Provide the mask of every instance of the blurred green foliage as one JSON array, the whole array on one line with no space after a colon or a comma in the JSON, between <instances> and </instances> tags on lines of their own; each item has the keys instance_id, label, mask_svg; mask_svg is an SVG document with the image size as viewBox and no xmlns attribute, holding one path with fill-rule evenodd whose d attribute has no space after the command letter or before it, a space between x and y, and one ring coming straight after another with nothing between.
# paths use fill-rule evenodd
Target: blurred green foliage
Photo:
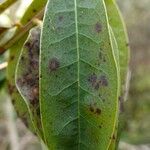
<instances>
[{"instance_id":1,"label":"blurred green foliage","mask_svg":"<svg viewBox=\"0 0 150 150\"><path fill-rule=\"evenodd\" d=\"M129 143L138 144L149 144L150 142L150 130L149 132L150 124L150 70L150 44L149 40L150 34L150 27L149 23L150 17L150 1L148 0L121 0L117 1L119 2L121 8L124 15L125 21L127 25L131 50L131 56L130 69L132 73L130 85L129 97L128 100L125 105L126 124L124 134L123 132L122 138Z\"/></svg>"}]
</instances>

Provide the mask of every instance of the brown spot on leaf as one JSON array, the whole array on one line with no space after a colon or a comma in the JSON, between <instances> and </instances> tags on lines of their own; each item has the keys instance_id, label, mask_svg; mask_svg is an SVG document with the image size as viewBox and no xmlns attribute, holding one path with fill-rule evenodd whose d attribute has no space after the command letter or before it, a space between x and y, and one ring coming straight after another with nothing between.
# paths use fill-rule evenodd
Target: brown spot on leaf
<instances>
[{"instance_id":1,"label":"brown spot on leaf","mask_svg":"<svg viewBox=\"0 0 150 150\"><path fill-rule=\"evenodd\" d=\"M96 115L100 115L101 113L101 109L96 106L96 104L90 104L89 108L90 112Z\"/></svg>"},{"instance_id":2,"label":"brown spot on leaf","mask_svg":"<svg viewBox=\"0 0 150 150\"><path fill-rule=\"evenodd\" d=\"M98 116L99 115L101 114L101 109L97 108L95 112Z\"/></svg>"},{"instance_id":3,"label":"brown spot on leaf","mask_svg":"<svg viewBox=\"0 0 150 150\"><path fill-rule=\"evenodd\" d=\"M12 99L11 101L14 106L15 103L15 99Z\"/></svg>"},{"instance_id":4,"label":"brown spot on leaf","mask_svg":"<svg viewBox=\"0 0 150 150\"><path fill-rule=\"evenodd\" d=\"M113 137L114 141L116 138L114 134Z\"/></svg>"},{"instance_id":5,"label":"brown spot on leaf","mask_svg":"<svg viewBox=\"0 0 150 150\"><path fill-rule=\"evenodd\" d=\"M20 77L18 78L17 83L21 88L23 93L27 98L29 100L30 104L34 106L39 104L39 57L40 33L40 28L36 28L38 29L32 30L31 35L28 40L24 45L28 53L27 52L27 57L21 57L21 61L23 61L22 63L26 62L27 66L26 67L23 71Z\"/></svg>"},{"instance_id":6,"label":"brown spot on leaf","mask_svg":"<svg viewBox=\"0 0 150 150\"><path fill-rule=\"evenodd\" d=\"M95 90L98 90L100 87L99 83L96 83L96 85L94 87Z\"/></svg>"},{"instance_id":7,"label":"brown spot on leaf","mask_svg":"<svg viewBox=\"0 0 150 150\"><path fill-rule=\"evenodd\" d=\"M103 86L108 86L108 81L106 77L107 76L102 75L100 78L100 84Z\"/></svg>"},{"instance_id":8,"label":"brown spot on leaf","mask_svg":"<svg viewBox=\"0 0 150 150\"><path fill-rule=\"evenodd\" d=\"M97 80L97 76L94 74L93 74L89 76L88 80L92 85L93 86L94 86Z\"/></svg>"},{"instance_id":9,"label":"brown spot on leaf","mask_svg":"<svg viewBox=\"0 0 150 150\"><path fill-rule=\"evenodd\" d=\"M36 12L38 11L35 9L33 9L34 14Z\"/></svg>"},{"instance_id":10,"label":"brown spot on leaf","mask_svg":"<svg viewBox=\"0 0 150 150\"><path fill-rule=\"evenodd\" d=\"M65 16L59 16L58 19L59 21L63 21L64 17Z\"/></svg>"},{"instance_id":11,"label":"brown spot on leaf","mask_svg":"<svg viewBox=\"0 0 150 150\"><path fill-rule=\"evenodd\" d=\"M10 59L10 61L13 61L15 57L16 56L11 56Z\"/></svg>"},{"instance_id":12,"label":"brown spot on leaf","mask_svg":"<svg viewBox=\"0 0 150 150\"><path fill-rule=\"evenodd\" d=\"M24 123L27 128L29 125L27 118L23 117L21 119L23 123Z\"/></svg>"},{"instance_id":13,"label":"brown spot on leaf","mask_svg":"<svg viewBox=\"0 0 150 150\"><path fill-rule=\"evenodd\" d=\"M89 76L88 80L93 88L96 90L97 90L101 87L104 86L108 86L108 81L106 77L103 75L99 77L101 78L97 78L97 75L93 74Z\"/></svg>"},{"instance_id":14,"label":"brown spot on leaf","mask_svg":"<svg viewBox=\"0 0 150 150\"><path fill-rule=\"evenodd\" d=\"M8 84L8 91L10 95L12 95L15 89L15 86L14 85Z\"/></svg>"},{"instance_id":15,"label":"brown spot on leaf","mask_svg":"<svg viewBox=\"0 0 150 150\"><path fill-rule=\"evenodd\" d=\"M91 105L90 108L89 108L91 112L94 112L94 109Z\"/></svg>"},{"instance_id":16,"label":"brown spot on leaf","mask_svg":"<svg viewBox=\"0 0 150 150\"><path fill-rule=\"evenodd\" d=\"M56 71L60 66L60 64L57 58L52 58L49 62L49 67L50 71Z\"/></svg>"},{"instance_id":17,"label":"brown spot on leaf","mask_svg":"<svg viewBox=\"0 0 150 150\"><path fill-rule=\"evenodd\" d=\"M102 31L102 26L98 21L98 24L97 22L95 26L95 30L98 34L99 33Z\"/></svg>"}]
</instances>

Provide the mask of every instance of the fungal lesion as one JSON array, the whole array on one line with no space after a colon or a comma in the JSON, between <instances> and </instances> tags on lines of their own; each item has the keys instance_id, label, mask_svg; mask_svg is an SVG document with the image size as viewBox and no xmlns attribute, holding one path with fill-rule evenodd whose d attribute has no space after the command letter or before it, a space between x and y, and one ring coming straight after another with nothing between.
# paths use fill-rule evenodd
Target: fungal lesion
<instances>
[{"instance_id":1,"label":"fungal lesion","mask_svg":"<svg viewBox=\"0 0 150 150\"><path fill-rule=\"evenodd\" d=\"M107 87L108 85L108 80L106 76L104 75L97 76L94 72L93 74L88 77L88 81L92 87L96 90L98 90L102 87Z\"/></svg>"},{"instance_id":2,"label":"fungal lesion","mask_svg":"<svg viewBox=\"0 0 150 150\"><path fill-rule=\"evenodd\" d=\"M23 95L28 101L34 107L39 105L39 53L40 47L39 49L40 43L40 35L41 31L40 27L36 27L31 30L29 38L27 40L24 45L22 55L20 59L20 60L17 71L17 85Z\"/></svg>"},{"instance_id":3,"label":"fungal lesion","mask_svg":"<svg viewBox=\"0 0 150 150\"><path fill-rule=\"evenodd\" d=\"M96 103L93 104L92 102L89 106L89 111L93 114L98 116L101 115L102 111L101 110L97 105Z\"/></svg>"},{"instance_id":4,"label":"fungal lesion","mask_svg":"<svg viewBox=\"0 0 150 150\"><path fill-rule=\"evenodd\" d=\"M97 22L95 25L95 30L98 34L99 33L102 31L102 27L101 23Z\"/></svg>"},{"instance_id":5,"label":"fungal lesion","mask_svg":"<svg viewBox=\"0 0 150 150\"><path fill-rule=\"evenodd\" d=\"M58 16L58 19L61 23L64 19L64 16L63 15L59 15L61 16Z\"/></svg>"},{"instance_id":6,"label":"fungal lesion","mask_svg":"<svg viewBox=\"0 0 150 150\"><path fill-rule=\"evenodd\" d=\"M48 67L50 72L57 71L57 70L60 66L60 64L59 60L55 57L56 58L53 58L49 60L49 64Z\"/></svg>"},{"instance_id":7,"label":"fungal lesion","mask_svg":"<svg viewBox=\"0 0 150 150\"><path fill-rule=\"evenodd\" d=\"M23 47L23 50L21 54L20 59L18 63L16 81L17 86L19 90L19 91L24 98L24 100L26 100L32 113L34 122L36 122L35 123L37 127L37 123L40 128L41 123L40 116L39 95L39 60L40 42L40 38L41 30L40 26L33 28L30 32L29 36Z\"/></svg>"},{"instance_id":8,"label":"fungal lesion","mask_svg":"<svg viewBox=\"0 0 150 150\"><path fill-rule=\"evenodd\" d=\"M13 85L9 83L8 86L8 91L11 96L15 91L16 87Z\"/></svg>"}]
</instances>

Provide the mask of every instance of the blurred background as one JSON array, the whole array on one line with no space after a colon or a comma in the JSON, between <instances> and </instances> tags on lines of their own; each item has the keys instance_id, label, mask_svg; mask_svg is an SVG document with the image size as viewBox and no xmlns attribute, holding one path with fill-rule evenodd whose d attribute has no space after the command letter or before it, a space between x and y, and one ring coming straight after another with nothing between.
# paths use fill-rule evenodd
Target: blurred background
<instances>
[{"instance_id":1,"label":"blurred background","mask_svg":"<svg viewBox=\"0 0 150 150\"><path fill-rule=\"evenodd\" d=\"M121 137L121 141L119 145L119 150L150 150L150 0L118 0L118 4L120 8L124 18L128 30L130 49L131 47L131 58L130 62L131 78L130 85L129 96L125 104L125 119L126 117L125 127ZM14 120L13 109L9 99L3 92L0 92L0 150L10 150L10 147L14 147L14 150L17 150L17 145L22 148L19 150L40 150L43 148L37 138L30 133L19 119L15 117L15 123ZM30 4L31 0L20 0L15 6L5 12L4 16L0 16L0 23L9 16L14 24L21 16L26 7ZM2 72L0 72L0 81L4 78ZM3 58L0 57L0 63L3 62ZM16 7L20 9L16 13ZM17 17L13 17L15 13ZM2 86L2 82L0 82L0 86ZM1 3L4 0L0 0Z\"/></svg>"}]
</instances>

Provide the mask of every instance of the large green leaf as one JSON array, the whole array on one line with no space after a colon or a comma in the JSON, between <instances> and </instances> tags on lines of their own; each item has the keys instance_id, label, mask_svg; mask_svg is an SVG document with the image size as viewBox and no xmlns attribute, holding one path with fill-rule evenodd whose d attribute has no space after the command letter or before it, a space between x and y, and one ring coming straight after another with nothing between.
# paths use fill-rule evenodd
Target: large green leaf
<instances>
[{"instance_id":1,"label":"large green leaf","mask_svg":"<svg viewBox=\"0 0 150 150\"><path fill-rule=\"evenodd\" d=\"M117 62L112 45L109 28L108 27L108 21L103 0L49 0L46 11L43 28L41 42L40 74L40 96L42 120L45 138L49 148L53 150L59 149L64 150L71 150L69 149L77 150L86 149L93 150L108 149L115 126L118 107L118 69Z\"/></svg>"}]
</instances>

